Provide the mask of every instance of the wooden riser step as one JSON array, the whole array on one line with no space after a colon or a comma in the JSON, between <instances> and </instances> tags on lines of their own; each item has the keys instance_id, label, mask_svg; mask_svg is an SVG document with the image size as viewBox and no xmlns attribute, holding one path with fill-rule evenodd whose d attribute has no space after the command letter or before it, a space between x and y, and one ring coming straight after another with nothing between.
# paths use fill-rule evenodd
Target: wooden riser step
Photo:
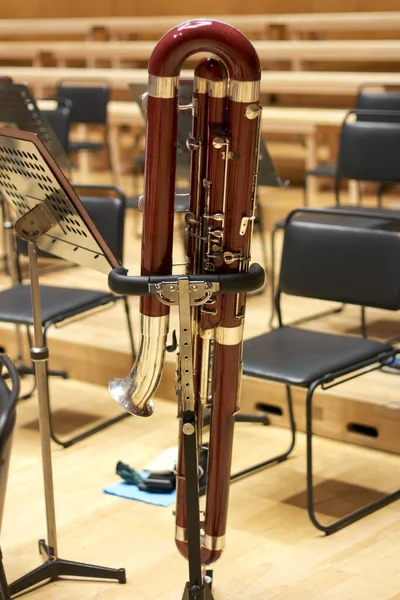
<instances>
[{"instance_id":1,"label":"wooden riser step","mask_svg":"<svg viewBox=\"0 0 400 600\"><path fill-rule=\"evenodd\" d=\"M313 405L314 430L315 434L368 447L400 454L400 402L395 375L378 372L373 372L362 376L362 388L359 378L324 391L319 390L315 393ZM68 354L64 340L51 338L49 342L50 357L50 367L54 369L65 369L71 378L81 381L107 386L111 377L127 374L132 366L131 357L124 351L109 350L80 343L68 343ZM288 428L289 423L285 387L280 384L244 377L242 386L241 409L243 413L255 414L261 411L268 415L271 424ZM175 357L167 355L162 379L156 396L175 402ZM292 388L296 425L299 430L305 431L305 391L298 388ZM1 328L0 333L1 345L5 346L11 356L15 355L16 349L14 332L12 328ZM30 356L25 348L25 355Z\"/></svg>"}]
</instances>

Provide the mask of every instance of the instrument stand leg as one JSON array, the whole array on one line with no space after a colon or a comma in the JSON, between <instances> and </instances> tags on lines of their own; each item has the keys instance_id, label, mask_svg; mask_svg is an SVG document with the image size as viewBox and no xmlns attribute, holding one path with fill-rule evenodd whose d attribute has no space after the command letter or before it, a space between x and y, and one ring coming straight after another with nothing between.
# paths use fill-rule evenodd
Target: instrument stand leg
<instances>
[{"instance_id":1,"label":"instrument stand leg","mask_svg":"<svg viewBox=\"0 0 400 600\"><path fill-rule=\"evenodd\" d=\"M1 600L11 600L11 596L10 595L6 577L4 569L2 552L0 547L0 596Z\"/></svg>"},{"instance_id":2,"label":"instrument stand leg","mask_svg":"<svg viewBox=\"0 0 400 600\"><path fill-rule=\"evenodd\" d=\"M186 500L187 522L188 550L189 576L189 580L186 584L182 600L214 600L209 583L205 581L202 575L201 552L200 523L199 484L198 467L197 444L197 429L195 415L194 411L185 411L182 420L183 426Z\"/></svg>"},{"instance_id":3,"label":"instrument stand leg","mask_svg":"<svg viewBox=\"0 0 400 600\"><path fill-rule=\"evenodd\" d=\"M84 577L116 580L120 583L126 583L125 569L115 569L60 559L57 554L57 538L53 481L49 416L49 402L47 382L48 347L44 346L41 314L40 293L37 258L37 246L34 240L28 243L29 249L30 278L34 331L34 345L31 349L31 358L35 365L36 380L38 392L39 414L39 423L44 486L47 532L47 545L44 540L39 540L39 551L46 556L47 560L42 565L20 578L9 586L10 594L14 595L35 585L46 580L53 581L62 576Z\"/></svg>"}]
</instances>

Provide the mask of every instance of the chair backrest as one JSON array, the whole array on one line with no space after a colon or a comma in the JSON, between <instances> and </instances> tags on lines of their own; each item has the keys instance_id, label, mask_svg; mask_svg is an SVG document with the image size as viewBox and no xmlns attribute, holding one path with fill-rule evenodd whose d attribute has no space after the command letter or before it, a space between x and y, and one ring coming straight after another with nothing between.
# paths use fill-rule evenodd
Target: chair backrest
<instances>
[{"instance_id":1,"label":"chair backrest","mask_svg":"<svg viewBox=\"0 0 400 600\"><path fill-rule=\"evenodd\" d=\"M354 111L349 112L342 125L340 137L337 176L337 182L341 179L355 179L353 180L393 183L400 182L400 172L398 158L400 154L400 112L390 111L390 113L382 111Z\"/></svg>"},{"instance_id":2,"label":"chair backrest","mask_svg":"<svg viewBox=\"0 0 400 600\"><path fill-rule=\"evenodd\" d=\"M15 367L10 359L4 354L0 353L0 530L2 522L8 475L13 433L16 419L16 406L19 394L19 378ZM13 383L11 388L6 384L5 377L6 373L5 368L8 372L8 379Z\"/></svg>"},{"instance_id":3,"label":"chair backrest","mask_svg":"<svg viewBox=\"0 0 400 600\"><path fill-rule=\"evenodd\" d=\"M332 211L338 219L338 225L293 219L291 214L286 223L277 301L281 292L296 296L335 301L351 304L394 310L400 309L400 234L396 232L376 229L358 228L348 224L349 211ZM300 209L294 213L323 213L316 209L306 210Z\"/></svg>"},{"instance_id":4,"label":"chair backrest","mask_svg":"<svg viewBox=\"0 0 400 600\"><path fill-rule=\"evenodd\" d=\"M400 111L400 91L399 86L385 86L385 89L376 89L376 86L363 85L358 91L356 99L356 109L367 110L387 111L385 114L381 116L381 120L386 120L390 122L392 118L389 111ZM357 118L360 120L366 119L362 114Z\"/></svg>"},{"instance_id":5,"label":"chair backrest","mask_svg":"<svg viewBox=\"0 0 400 600\"><path fill-rule=\"evenodd\" d=\"M123 264L124 226L125 222L126 202L126 197L123 191L118 186L90 185L81 185L75 184L74 187L78 194L84 206L101 234L111 249L118 260Z\"/></svg>"},{"instance_id":6,"label":"chair backrest","mask_svg":"<svg viewBox=\"0 0 400 600\"><path fill-rule=\"evenodd\" d=\"M49 100L48 108L41 109L41 113L46 117L52 128L57 136L67 155L69 151L69 138L72 107L72 102L67 98L56 98Z\"/></svg>"},{"instance_id":7,"label":"chair backrest","mask_svg":"<svg viewBox=\"0 0 400 600\"><path fill-rule=\"evenodd\" d=\"M261 135L260 142L259 162L258 171L258 186L281 187L287 185L282 181L277 173L275 166L268 151L266 143L263 137Z\"/></svg>"},{"instance_id":8,"label":"chair backrest","mask_svg":"<svg viewBox=\"0 0 400 600\"><path fill-rule=\"evenodd\" d=\"M111 249L118 260L123 264L123 251L126 198L124 193L119 187L110 185L85 185L75 184L74 187L78 194L82 203L101 234ZM27 255L27 243L17 236L17 254ZM39 250L37 255L41 258L58 258L46 252Z\"/></svg>"},{"instance_id":9,"label":"chair backrest","mask_svg":"<svg viewBox=\"0 0 400 600\"><path fill-rule=\"evenodd\" d=\"M80 82L75 84L69 81L67 82L61 82L57 87L57 97L69 99L72 103L71 118L71 123L103 124L107 124L107 108L110 96L110 89L109 85L105 83L91 82L86 85Z\"/></svg>"}]
</instances>

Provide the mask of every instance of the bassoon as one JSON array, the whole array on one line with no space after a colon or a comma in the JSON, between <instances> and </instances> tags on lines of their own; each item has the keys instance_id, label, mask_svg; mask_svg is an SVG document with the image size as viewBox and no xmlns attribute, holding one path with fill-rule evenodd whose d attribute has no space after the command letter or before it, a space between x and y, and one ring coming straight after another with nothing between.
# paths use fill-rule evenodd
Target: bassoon
<instances>
[{"instance_id":1,"label":"bassoon","mask_svg":"<svg viewBox=\"0 0 400 600\"><path fill-rule=\"evenodd\" d=\"M203 565L211 564L219 558L225 542L234 424L234 419L239 407L246 291L249 286L235 287L235 282L244 274L253 275L253 289L263 284L264 272L258 265L250 265L250 251L255 212L261 109L259 101L260 66L257 54L248 39L236 29L222 22L200 19L184 23L168 31L155 47L149 62L141 267L141 277L135 278L140 289L141 339L136 361L128 376L111 379L109 387L112 395L128 412L144 417L153 414L153 400L162 372L170 308L175 303L179 303L181 322L176 386L178 399L179 445L177 466L176 545L183 556L188 556L186 491L185 486L184 436L193 432L193 427L184 422L184 416L193 412L196 420L197 452L202 448L202 427L204 411L210 411L206 504L201 534L201 561ZM212 57L200 59L193 72L192 132L186 141L191 153L189 209L186 215L186 274L181 277L172 276L172 261L179 75L184 61L191 55L200 52L210 53ZM126 291L122 280L127 271L117 269L109 286L116 291ZM115 282L121 275L120 286Z\"/></svg>"}]
</instances>

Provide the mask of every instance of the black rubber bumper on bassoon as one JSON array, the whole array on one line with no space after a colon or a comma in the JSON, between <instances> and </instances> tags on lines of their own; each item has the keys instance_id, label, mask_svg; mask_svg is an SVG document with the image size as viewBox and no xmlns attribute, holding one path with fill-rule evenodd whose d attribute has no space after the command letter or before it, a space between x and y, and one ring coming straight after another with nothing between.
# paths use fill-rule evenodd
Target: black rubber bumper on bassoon
<instances>
[{"instance_id":1,"label":"black rubber bumper on bassoon","mask_svg":"<svg viewBox=\"0 0 400 600\"><path fill-rule=\"evenodd\" d=\"M193 283L200 282L219 283L219 288L218 293L227 294L244 293L254 291L260 288L264 285L265 277L264 269L257 263L253 263L247 272L243 272L223 274L204 274L188 275L189 282ZM112 270L108 277L108 283L110 290L117 294L131 296L148 296L152 294L151 284L164 283L177 283L179 276L173 275L161 276L128 276L128 271L123 267L117 267Z\"/></svg>"}]
</instances>

